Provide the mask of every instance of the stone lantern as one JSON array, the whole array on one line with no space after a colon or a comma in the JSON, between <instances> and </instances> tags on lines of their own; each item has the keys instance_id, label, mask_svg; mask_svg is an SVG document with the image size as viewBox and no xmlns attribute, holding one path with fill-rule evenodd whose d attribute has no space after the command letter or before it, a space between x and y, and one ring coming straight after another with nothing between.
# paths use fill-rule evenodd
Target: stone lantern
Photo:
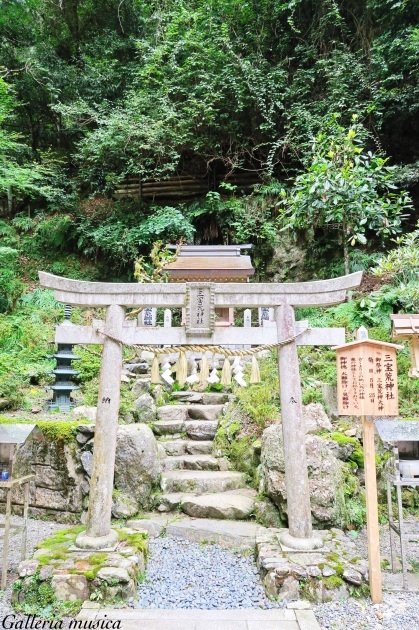
<instances>
[{"instance_id":1,"label":"stone lantern","mask_svg":"<svg viewBox=\"0 0 419 630\"><path fill-rule=\"evenodd\" d=\"M404 590L409 588L407 568L407 558L406 550L408 541L419 541L419 531L416 523L412 523L404 519L402 500L402 488L419 488L419 420L401 420L382 418L375 423L378 434L384 443L392 445L393 449L393 456L387 465L387 496L392 570L394 574L397 570L395 561L396 555L394 533L400 538L400 545ZM393 515L392 485L396 490L398 518Z\"/></svg>"}]
</instances>

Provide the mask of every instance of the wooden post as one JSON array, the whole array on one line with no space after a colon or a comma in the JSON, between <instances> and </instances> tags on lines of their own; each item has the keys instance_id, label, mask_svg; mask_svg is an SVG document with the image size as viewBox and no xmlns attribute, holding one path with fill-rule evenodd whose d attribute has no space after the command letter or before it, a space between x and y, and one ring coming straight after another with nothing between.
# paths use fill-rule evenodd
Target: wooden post
<instances>
[{"instance_id":1,"label":"wooden post","mask_svg":"<svg viewBox=\"0 0 419 630\"><path fill-rule=\"evenodd\" d=\"M281 534L281 542L292 549L308 550L323 547L322 537L313 536L311 514L310 493L305 442L306 436L305 425L302 409L302 399L298 357L296 342L292 341L278 348L278 355L280 382L280 393L284 456L285 478L287 494L287 506L289 533ZM291 338L295 335L295 320L293 307L285 303L281 306L276 308L276 319L279 341Z\"/></svg>"},{"instance_id":2,"label":"wooden post","mask_svg":"<svg viewBox=\"0 0 419 630\"><path fill-rule=\"evenodd\" d=\"M374 422L372 418L368 420L366 416L362 416L364 460L366 497L367 523L368 550L369 568L369 578L371 598L374 604L382 603L382 582L381 573L380 548L377 490L374 435Z\"/></svg>"},{"instance_id":3,"label":"wooden post","mask_svg":"<svg viewBox=\"0 0 419 630\"><path fill-rule=\"evenodd\" d=\"M6 502L5 523L4 541L3 550L2 574L1 583L1 589L4 591L6 587L7 579L8 558L9 552L10 530L11 505L12 489L10 486L7 490Z\"/></svg>"},{"instance_id":4,"label":"wooden post","mask_svg":"<svg viewBox=\"0 0 419 630\"><path fill-rule=\"evenodd\" d=\"M28 507L29 505L29 482L26 482L24 488L24 503L23 520L22 543L22 551L21 556L22 562L26 557L27 532Z\"/></svg>"},{"instance_id":5,"label":"wooden post","mask_svg":"<svg viewBox=\"0 0 419 630\"><path fill-rule=\"evenodd\" d=\"M111 335L104 338L102 356L97 415L94 439L92 470L86 532L79 534L75 542L78 547L89 549L105 549L114 546L118 540L118 535L111 527L111 513L118 421L120 394L120 383L122 364L122 344L114 340L121 338L125 312L124 307L114 304L107 308L105 334Z\"/></svg>"}]
</instances>

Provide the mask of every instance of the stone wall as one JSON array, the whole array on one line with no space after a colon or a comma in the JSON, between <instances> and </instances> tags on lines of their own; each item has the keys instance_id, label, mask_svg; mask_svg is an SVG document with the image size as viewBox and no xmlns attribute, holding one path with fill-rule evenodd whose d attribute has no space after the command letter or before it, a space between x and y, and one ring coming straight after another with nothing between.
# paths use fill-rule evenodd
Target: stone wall
<instances>
[{"instance_id":1,"label":"stone wall","mask_svg":"<svg viewBox=\"0 0 419 630\"><path fill-rule=\"evenodd\" d=\"M30 483L30 514L34 516L48 516L59 522L71 522L84 521L88 504L94 433L94 424L79 425L73 440L67 443L62 440L47 438L41 433L33 440L18 448L15 456L14 477L34 474L35 478ZM159 488L161 466L156 439L150 428L146 424L120 425L118 430L115 474L115 488L113 514L117 518L133 516L141 509L151 508L154 494ZM14 512L21 513L23 504L23 490L16 487L13 491ZM0 490L0 499L4 511L5 492Z\"/></svg>"},{"instance_id":2,"label":"stone wall","mask_svg":"<svg viewBox=\"0 0 419 630\"><path fill-rule=\"evenodd\" d=\"M75 520L82 511L83 507L83 493L88 491L88 483L85 476L77 465L75 458L76 443L65 443L61 440L49 441L40 433L35 439L19 447L16 453L13 473L14 477L18 477L34 473L35 479L30 484L30 514L36 516L48 515L59 521ZM19 513L23 504L23 489L14 487L12 496L14 505L14 510ZM1 491L0 500L4 502L4 491Z\"/></svg>"}]
</instances>

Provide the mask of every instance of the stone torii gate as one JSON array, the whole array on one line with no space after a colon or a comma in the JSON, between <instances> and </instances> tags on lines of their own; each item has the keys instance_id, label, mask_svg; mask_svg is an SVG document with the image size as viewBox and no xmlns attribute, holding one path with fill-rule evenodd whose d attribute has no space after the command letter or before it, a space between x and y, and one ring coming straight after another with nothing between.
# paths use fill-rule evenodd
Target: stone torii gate
<instances>
[{"instance_id":1,"label":"stone torii gate","mask_svg":"<svg viewBox=\"0 0 419 630\"><path fill-rule=\"evenodd\" d=\"M302 411L302 402L297 345L342 345L345 341L345 330L341 328L308 329L296 338L294 307L330 306L344 301L347 290L358 287L362 277L361 272L333 279L300 283L211 283L205 282L146 284L85 282L60 277L39 271L40 285L54 290L55 298L62 303L87 307L106 307L106 320L89 327L77 326L57 328L55 342L61 343L103 344L90 493L86 530L77 537L76 546L87 549L111 549L118 541L117 533L111 529L111 511L122 362L122 345L233 345L238 344L267 345L292 340L278 348L281 404L289 531L281 537L281 543L292 549L308 550L323 547L321 538L313 534L311 519L310 496L305 445L305 429ZM215 308L242 307L247 308L274 307L276 326L253 328L215 327ZM125 307L186 308L186 325L175 328L140 326L125 320Z\"/></svg>"}]
</instances>

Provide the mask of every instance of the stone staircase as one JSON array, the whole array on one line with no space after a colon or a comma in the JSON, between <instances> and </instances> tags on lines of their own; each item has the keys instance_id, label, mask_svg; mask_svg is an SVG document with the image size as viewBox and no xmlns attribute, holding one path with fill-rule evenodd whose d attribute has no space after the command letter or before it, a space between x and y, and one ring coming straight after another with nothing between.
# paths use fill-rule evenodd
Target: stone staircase
<instances>
[{"instance_id":1,"label":"stone staircase","mask_svg":"<svg viewBox=\"0 0 419 630\"><path fill-rule=\"evenodd\" d=\"M213 442L224 406L229 400L229 394L216 393L175 392L171 395L175 404L166 405L158 408L158 420L154 423L153 430L166 452L162 482L163 495L157 508L160 512L171 512L179 509L186 514L195 518L224 519L238 520L251 518L256 494L254 490L246 486L244 473L229 470L229 462L225 459L213 456Z\"/></svg>"}]
</instances>

